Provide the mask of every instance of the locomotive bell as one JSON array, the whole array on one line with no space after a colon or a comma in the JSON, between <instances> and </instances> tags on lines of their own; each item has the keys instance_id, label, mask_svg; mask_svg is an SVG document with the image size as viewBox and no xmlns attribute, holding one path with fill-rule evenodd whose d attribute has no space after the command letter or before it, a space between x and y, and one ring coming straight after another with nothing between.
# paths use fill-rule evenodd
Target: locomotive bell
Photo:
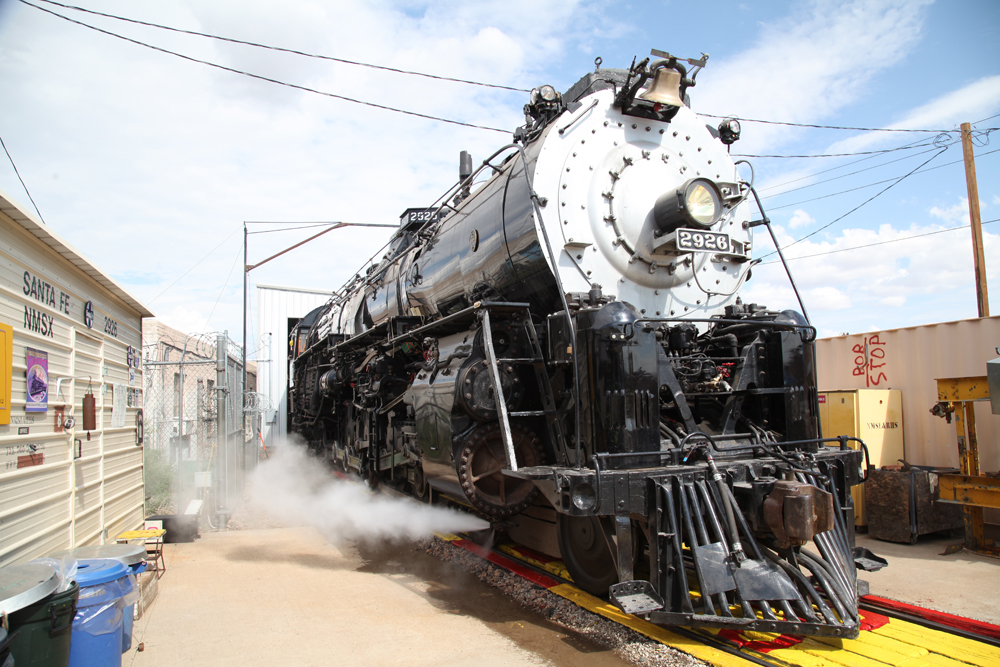
<instances>
[{"instance_id":1,"label":"locomotive bell","mask_svg":"<svg viewBox=\"0 0 1000 667\"><path fill-rule=\"evenodd\" d=\"M677 70L661 67L655 71L653 82L639 97L651 101L673 106L684 106L684 102L680 97L680 89L681 75Z\"/></svg>"}]
</instances>

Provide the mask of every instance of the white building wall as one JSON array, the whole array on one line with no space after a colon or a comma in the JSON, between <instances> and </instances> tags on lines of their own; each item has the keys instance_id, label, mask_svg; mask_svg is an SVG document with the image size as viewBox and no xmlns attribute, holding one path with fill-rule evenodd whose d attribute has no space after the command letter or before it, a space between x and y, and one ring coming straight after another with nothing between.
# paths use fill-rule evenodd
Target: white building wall
<instances>
[{"instance_id":1,"label":"white building wall","mask_svg":"<svg viewBox=\"0 0 1000 667\"><path fill-rule=\"evenodd\" d=\"M287 414L288 358L288 322L290 318L299 319L329 300L332 291L319 291L270 285L257 285L258 307L258 322L257 341L248 344L249 349L258 348L258 391L269 398L272 408L265 413L261 430L267 447L280 444L286 435Z\"/></svg>"},{"instance_id":2,"label":"white building wall","mask_svg":"<svg viewBox=\"0 0 1000 667\"><path fill-rule=\"evenodd\" d=\"M0 322L8 332L0 358L4 363L1 392L10 391L10 400L0 413L0 565L19 563L63 549L112 541L121 532L143 525L144 483L143 452L137 436L137 422L142 403L142 370L138 360L141 347L141 317L152 313L23 208L0 191ZM27 404L27 347L48 354L48 393L46 410L30 411ZM84 432L83 400L91 391L96 399L96 428ZM9 367L6 352L12 352Z\"/></svg>"}]
</instances>

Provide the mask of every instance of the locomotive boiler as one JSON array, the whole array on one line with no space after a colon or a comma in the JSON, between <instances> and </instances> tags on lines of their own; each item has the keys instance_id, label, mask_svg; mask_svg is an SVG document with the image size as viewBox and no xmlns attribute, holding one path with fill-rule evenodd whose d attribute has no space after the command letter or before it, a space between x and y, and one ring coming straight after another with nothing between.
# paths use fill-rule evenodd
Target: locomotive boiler
<instances>
[{"instance_id":1,"label":"locomotive boiler","mask_svg":"<svg viewBox=\"0 0 1000 667\"><path fill-rule=\"evenodd\" d=\"M407 210L387 250L292 331L291 426L318 456L369 481L422 498L444 498L474 509L502 532L533 523L556 533L552 541L577 585L655 623L852 637L858 634L858 586L855 542L850 487L860 481L863 454L845 437L820 437L812 328L798 311L775 311L739 298L753 266L753 228L768 222L756 194L728 153L741 130L735 120L713 125L692 111L688 94L707 58L686 61L658 51L627 69L596 68L562 94L549 85L533 89L513 141L474 168L463 152L459 182L430 207Z\"/></svg>"}]
</instances>

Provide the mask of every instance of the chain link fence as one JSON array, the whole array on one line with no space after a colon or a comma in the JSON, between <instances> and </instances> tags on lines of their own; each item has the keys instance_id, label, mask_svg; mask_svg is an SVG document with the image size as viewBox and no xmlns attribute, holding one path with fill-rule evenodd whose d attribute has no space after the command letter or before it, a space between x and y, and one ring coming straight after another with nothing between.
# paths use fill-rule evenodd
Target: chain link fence
<instances>
[{"instance_id":1,"label":"chain link fence","mask_svg":"<svg viewBox=\"0 0 1000 667\"><path fill-rule=\"evenodd\" d=\"M240 498L246 474L257 463L257 449L251 426L252 420L244 415L242 349L223 333L186 336L161 325L144 342L144 408L147 514L198 514L210 528L224 527L232 508Z\"/></svg>"}]
</instances>

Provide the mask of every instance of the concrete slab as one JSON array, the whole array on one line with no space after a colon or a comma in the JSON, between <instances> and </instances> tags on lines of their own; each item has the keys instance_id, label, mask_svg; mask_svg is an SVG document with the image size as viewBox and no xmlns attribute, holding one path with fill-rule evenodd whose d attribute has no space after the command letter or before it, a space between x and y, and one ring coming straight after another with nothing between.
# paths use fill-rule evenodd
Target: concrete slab
<instances>
[{"instance_id":1,"label":"concrete slab","mask_svg":"<svg viewBox=\"0 0 1000 667\"><path fill-rule=\"evenodd\" d=\"M859 572L861 578L869 581L872 594L1000 625L1000 560L966 551L944 556L946 547L963 544L963 537L922 536L914 545L880 541L865 535L858 534L857 545L866 547L889 561L889 567L873 573Z\"/></svg>"},{"instance_id":2,"label":"concrete slab","mask_svg":"<svg viewBox=\"0 0 1000 667\"><path fill-rule=\"evenodd\" d=\"M528 612L475 578L408 545L338 548L327 544L312 528L280 528L210 533L193 543L164 545L167 567L157 599L136 626L133 647L124 657L123 664L138 667L193 665L373 665L516 667L523 665L623 665L618 657Z\"/></svg>"}]
</instances>

